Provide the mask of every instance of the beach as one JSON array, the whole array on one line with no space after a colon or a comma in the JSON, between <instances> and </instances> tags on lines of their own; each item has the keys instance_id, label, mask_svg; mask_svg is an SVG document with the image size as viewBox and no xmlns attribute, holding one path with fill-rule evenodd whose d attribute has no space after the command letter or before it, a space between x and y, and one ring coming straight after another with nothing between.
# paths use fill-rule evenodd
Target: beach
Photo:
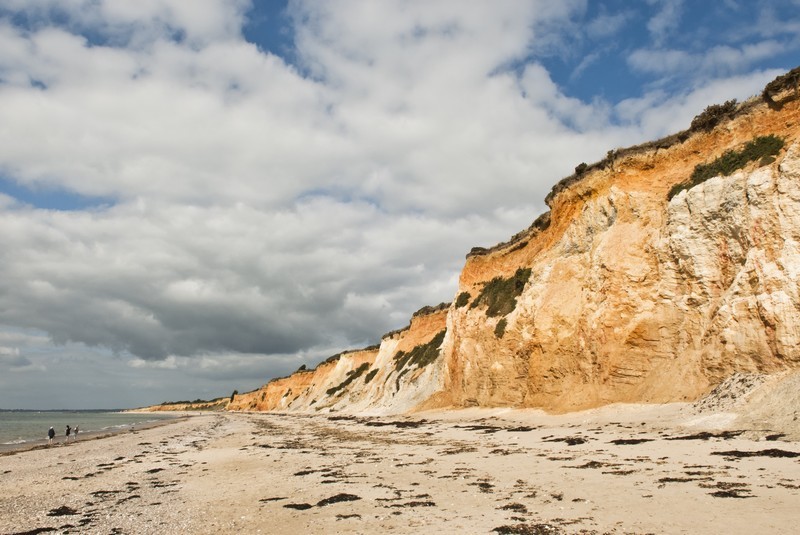
<instances>
[{"instance_id":1,"label":"beach","mask_svg":"<svg viewBox=\"0 0 800 535\"><path fill-rule=\"evenodd\" d=\"M800 444L764 432L731 428L726 413L697 415L688 404L616 405L567 415L549 415L537 410L473 409L424 413L409 417L360 417L336 415L289 415L269 413L205 413L158 426L70 444L0 454L0 534L15 533L385 533L793 533L800 519Z\"/></svg>"}]
</instances>

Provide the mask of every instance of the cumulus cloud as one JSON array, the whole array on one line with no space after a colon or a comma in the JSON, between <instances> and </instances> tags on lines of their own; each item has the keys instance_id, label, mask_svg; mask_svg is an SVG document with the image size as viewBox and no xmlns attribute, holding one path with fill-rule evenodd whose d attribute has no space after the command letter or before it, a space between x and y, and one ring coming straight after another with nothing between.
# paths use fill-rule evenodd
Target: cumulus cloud
<instances>
[{"instance_id":1,"label":"cumulus cloud","mask_svg":"<svg viewBox=\"0 0 800 535\"><path fill-rule=\"evenodd\" d=\"M243 205L206 208L168 205L122 205L99 212L51 212L45 215L29 209L0 213L0 236L17 253L0 258L0 269L7 274L0 283L9 307L2 313L6 323L30 326L50 333L57 342L76 342L107 347L149 359L223 351L264 354L294 352L336 339L372 343L399 321L391 313L398 308L408 313L427 301L428 284L439 283L438 297L448 297L443 283L459 270L465 249L463 236L469 236L476 221L467 217L447 224L421 215L390 217L365 203L339 203L326 198L309 199L289 209L267 212ZM482 240L491 239L492 225L489 221Z\"/></svg>"}]
</instances>

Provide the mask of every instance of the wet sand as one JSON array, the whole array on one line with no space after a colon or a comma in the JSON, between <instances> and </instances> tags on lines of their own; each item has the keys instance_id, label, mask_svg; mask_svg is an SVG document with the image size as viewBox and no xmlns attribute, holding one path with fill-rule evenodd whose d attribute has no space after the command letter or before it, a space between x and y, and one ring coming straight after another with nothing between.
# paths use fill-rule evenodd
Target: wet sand
<instances>
[{"instance_id":1,"label":"wet sand","mask_svg":"<svg viewBox=\"0 0 800 535\"><path fill-rule=\"evenodd\" d=\"M556 417L535 411L481 409L420 414L412 418L219 413L199 415L158 427L60 446L0 456L0 533L419 533L794 533L800 518L800 444L772 434L727 428L731 421L724 413L698 416L685 404L657 406L621 405Z\"/></svg>"}]
</instances>

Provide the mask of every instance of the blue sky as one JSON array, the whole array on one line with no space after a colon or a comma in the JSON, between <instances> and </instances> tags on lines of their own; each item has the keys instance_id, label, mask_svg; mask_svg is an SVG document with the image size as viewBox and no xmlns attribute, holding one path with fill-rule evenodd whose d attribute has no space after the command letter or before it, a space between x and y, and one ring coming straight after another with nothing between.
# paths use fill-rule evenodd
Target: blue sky
<instances>
[{"instance_id":1,"label":"blue sky","mask_svg":"<svg viewBox=\"0 0 800 535\"><path fill-rule=\"evenodd\" d=\"M800 0L699 2L686 0L598 1L333 1L161 0L0 0L0 295L0 407L74 408L142 405L177 398L209 397L247 390L344 349L374 344L383 333L405 325L415 309L452 299L465 254L472 246L492 246L526 227L546 208L543 200L552 185L582 162L598 161L609 150L660 137L685 128L708 105L755 95L773 77L800 64Z\"/></svg>"}]
</instances>

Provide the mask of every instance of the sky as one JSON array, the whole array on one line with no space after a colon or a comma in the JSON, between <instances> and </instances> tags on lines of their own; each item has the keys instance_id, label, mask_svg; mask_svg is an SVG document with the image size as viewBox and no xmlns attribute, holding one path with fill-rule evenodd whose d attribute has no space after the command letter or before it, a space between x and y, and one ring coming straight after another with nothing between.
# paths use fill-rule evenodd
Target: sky
<instances>
[{"instance_id":1,"label":"sky","mask_svg":"<svg viewBox=\"0 0 800 535\"><path fill-rule=\"evenodd\" d=\"M769 80L800 64L800 0L491 0L263 0L0 0L0 408L121 408L244 392L342 351L379 343L382 334L407 325L414 310L453 300L467 251L507 240L547 209L543 201L552 186L580 163L600 160L607 152L681 131L708 105L756 95Z\"/></svg>"}]
</instances>

